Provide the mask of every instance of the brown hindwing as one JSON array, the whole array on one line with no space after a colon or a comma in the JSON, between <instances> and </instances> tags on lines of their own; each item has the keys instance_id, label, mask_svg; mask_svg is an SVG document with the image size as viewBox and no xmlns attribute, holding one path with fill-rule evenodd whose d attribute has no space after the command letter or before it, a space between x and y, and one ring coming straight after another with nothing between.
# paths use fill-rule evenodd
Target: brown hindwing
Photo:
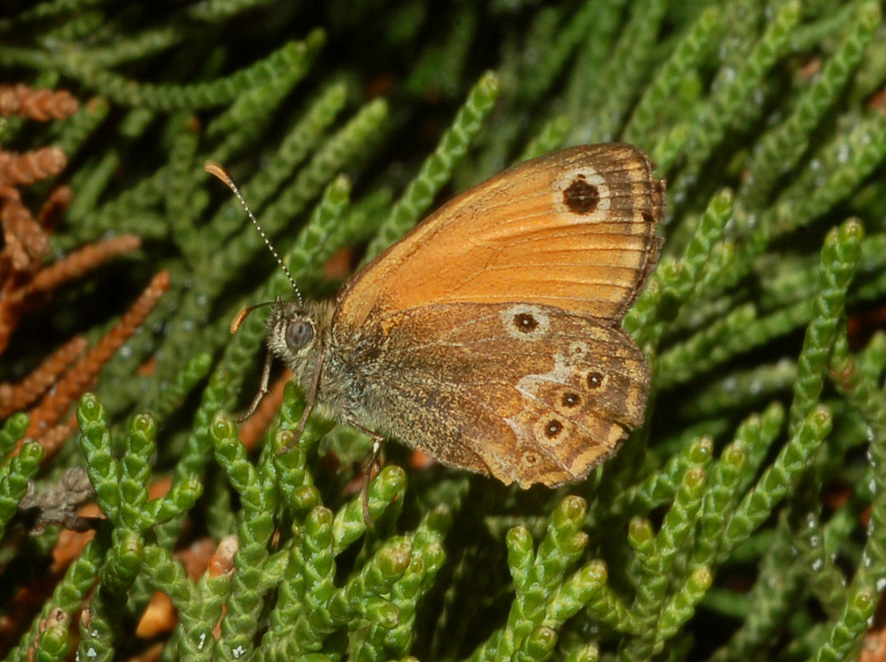
<instances>
[{"instance_id":1,"label":"brown hindwing","mask_svg":"<svg viewBox=\"0 0 886 662\"><path fill-rule=\"evenodd\" d=\"M395 313L362 330L356 344L373 353L355 348L356 366L365 378L364 411L355 412L359 418L373 421L379 430L452 465L492 475L508 484L514 481L525 487L538 482L551 486L579 479L617 448L629 430L642 424L649 381L645 357L622 329L552 307L521 303L500 304L453 304L428 306Z\"/></svg>"}]
</instances>

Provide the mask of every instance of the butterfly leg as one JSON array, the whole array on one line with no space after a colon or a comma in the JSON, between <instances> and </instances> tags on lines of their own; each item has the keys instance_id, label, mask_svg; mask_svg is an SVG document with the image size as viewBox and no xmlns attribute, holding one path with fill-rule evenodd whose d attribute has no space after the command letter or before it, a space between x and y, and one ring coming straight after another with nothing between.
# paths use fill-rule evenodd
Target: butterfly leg
<instances>
[{"instance_id":1,"label":"butterfly leg","mask_svg":"<svg viewBox=\"0 0 886 662\"><path fill-rule=\"evenodd\" d=\"M372 527L372 520L368 506L368 490L369 482L374 472L380 471L382 462L381 455L383 450L384 438L380 435L376 433L372 435L373 441L372 451L365 469L362 489L363 497L363 511L364 521L368 527Z\"/></svg>"},{"instance_id":2,"label":"butterfly leg","mask_svg":"<svg viewBox=\"0 0 886 662\"><path fill-rule=\"evenodd\" d=\"M370 480L375 472L381 469L382 459L382 454L384 443L384 436L376 432L365 427L354 421L348 420L347 424L365 434L372 439L372 450L365 463L363 473L362 490L361 488L363 515L364 521L369 529L374 525L369 511L368 502L368 489Z\"/></svg>"},{"instance_id":3,"label":"butterfly leg","mask_svg":"<svg viewBox=\"0 0 886 662\"><path fill-rule=\"evenodd\" d=\"M316 403L319 390L320 379L325 356L321 353L319 357L312 377L310 386L306 395L304 408L295 433L289 443L285 446L277 451L277 456L287 452L298 443L305 428L309 415Z\"/></svg>"},{"instance_id":4,"label":"butterfly leg","mask_svg":"<svg viewBox=\"0 0 886 662\"><path fill-rule=\"evenodd\" d=\"M269 392L269 383L270 371L273 357L270 351L268 351L264 365L259 389L249 407L245 412L234 419L236 423L240 423L251 417L255 412L263 399Z\"/></svg>"}]
</instances>

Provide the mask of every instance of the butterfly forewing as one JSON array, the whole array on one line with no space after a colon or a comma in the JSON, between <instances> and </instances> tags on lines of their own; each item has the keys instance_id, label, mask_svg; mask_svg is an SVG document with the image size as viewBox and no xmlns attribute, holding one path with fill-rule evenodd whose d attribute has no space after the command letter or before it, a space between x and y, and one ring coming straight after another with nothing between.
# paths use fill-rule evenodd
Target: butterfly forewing
<instances>
[{"instance_id":1,"label":"butterfly forewing","mask_svg":"<svg viewBox=\"0 0 886 662\"><path fill-rule=\"evenodd\" d=\"M571 148L518 165L468 191L446 205L361 271L340 295L337 322L344 329L357 327L374 314L442 303L477 303L520 302L553 306L602 320L619 321L640 289L656 256L658 242L653 231L663 212L663 183L652 176L653 165L643 153L631 145L604 144Z\"/></svg>"}]
</instances>

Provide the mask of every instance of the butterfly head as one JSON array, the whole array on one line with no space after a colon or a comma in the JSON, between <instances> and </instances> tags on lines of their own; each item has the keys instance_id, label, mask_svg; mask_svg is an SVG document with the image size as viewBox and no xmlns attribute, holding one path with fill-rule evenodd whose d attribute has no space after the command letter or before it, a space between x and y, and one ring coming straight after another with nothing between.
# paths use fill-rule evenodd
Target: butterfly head
<instances>
[{"instance_id":1,"label":"butterfly head","mask_svg":"<svg viewBox=\"0 0 886 662\"><path fill-rule=\"evenodd\" d=\"M267 341L270 350L292 370L298 381L303 384L308 381L320 356L328 345L330 325L333 308L330 302L312 302L284 301L279 298L271 304L271 310L266 322Z\"/></svg>"}]
</instances>

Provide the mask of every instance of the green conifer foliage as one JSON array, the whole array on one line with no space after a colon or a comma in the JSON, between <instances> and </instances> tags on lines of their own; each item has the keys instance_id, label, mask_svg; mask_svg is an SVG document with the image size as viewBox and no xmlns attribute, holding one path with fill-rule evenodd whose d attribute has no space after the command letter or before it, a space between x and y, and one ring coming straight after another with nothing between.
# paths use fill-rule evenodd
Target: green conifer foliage
<instances>
[{"instance_id":1,"label":"green conifer foliage","mask_svg":"<svg viewBox=\"0 0 886 662\"><path fill-rule=\"evenodd\" d=\"M168 3L51 0L10 4L0 19L0 83L70 91L82 104L70 118L39 122L0 103L0 158L53 144L67 156L67 169L22 191L22 201L36 212L54 186L68 185L74 196L52 231L50 260L122 233L141 237L140 250L103 266L25 312L0 363L0 402L65 339L81 333L92 344L106 333L157 271L168 270L171 288L71 410L76 430L59 450L29 438L28 407L10 414L0 428L0 656L9 660L233 660L712 660L857 659L886 586L886 331L886 23L878 0L637 0L488 0L484 2L216 0ZM369 438L314 411L295 440L306 397L289 383L266 431L245 445L235 418L253 396L264 357L264 309L255 310L231 336L230 322L243 307L292 296L290 284L235 200L203 168L211 160L226 166L303 292L312 298L333 297L350 272L387 249L444 200L516 162L566 146L603 141L633 142L651 155L668 186L661 261L623 323L649 358L653 376L646 423L587 481L556 489L520 489L420 461L395 440L386 444L384 467L368 482L365 520L360 467L371 446ZM62 565L52 565L64 535L57 519L27 504L34 493L53 493L70 467L84 467L101 518L70 517L96 532ZM173 605L164 628L147 637L136 628L157 591ZM185 567L182 551L208 540L207 568Z\"/></svg>"}]
</instances>

